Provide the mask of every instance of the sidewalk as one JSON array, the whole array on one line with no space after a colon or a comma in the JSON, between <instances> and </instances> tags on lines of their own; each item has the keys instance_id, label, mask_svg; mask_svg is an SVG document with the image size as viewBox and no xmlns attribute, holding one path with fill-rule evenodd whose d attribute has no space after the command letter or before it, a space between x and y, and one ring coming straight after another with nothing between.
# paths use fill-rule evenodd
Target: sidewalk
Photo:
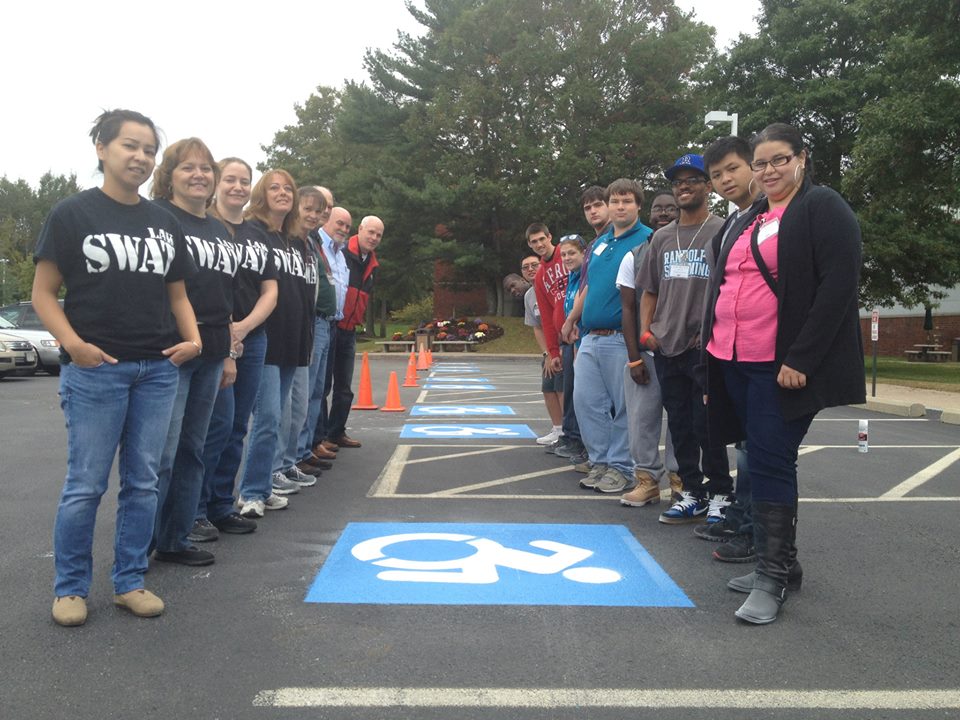
<instances>
[{"instance_id":1,"label":"sidewalk","mask_svg":"<svg viewBox=\"0 0 960 720\"><path fill-rule=\"evenodd\" d=\"M951 392L922 389L904 386L878 383L876 387L876 397L871 397L871 382L866 384L867 400L866 407L882 412L892 412L896 414L917 414L910 412L911 408L915 410L917 405L922 405L925 410L939 411L943 422L960 424L960 392Z\"/></svg>"}]
</instances>

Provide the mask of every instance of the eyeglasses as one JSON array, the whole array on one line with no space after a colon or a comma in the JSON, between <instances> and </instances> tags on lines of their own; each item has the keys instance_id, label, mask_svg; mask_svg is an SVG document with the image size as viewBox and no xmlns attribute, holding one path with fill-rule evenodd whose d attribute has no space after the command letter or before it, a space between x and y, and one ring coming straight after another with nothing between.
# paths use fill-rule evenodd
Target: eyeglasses
<instances>
[{"instance_id":1,"label":"eyeglasses","mask_svg":"<svg viewBox=\"0 0 960 720\"><path fill-rule=\"evenodd\" d=\"M761 160L751 162L750 165L751 169L755 172L764 172L768 166L777 167L781 167L787 164L797 153L792 153L787 155L779 155L775 156L768 161Z\"/></svg>"},{"instance_id":2,"label":"eyeglasses","mask_svg":"<svg viewBox=\"0 0 960 720\"><path fill-rule=\"evenodd\" d=\"M673 187L683 187L681 186L693 187L697 185L704 184L707 182L706 178L694 176L675 179L670 182Z\"/></svg>"},{"instance_id":3,"label":"eyeglasses","mask_svg":"<svg viewBox=\"0 0 960 720\"><path fill-rule=\"evenodd\" d=\"M522 264L521 267L522 270L534 270L539 268L540 263L529 263L527 264Z\"/></svg>"}]
</instances>

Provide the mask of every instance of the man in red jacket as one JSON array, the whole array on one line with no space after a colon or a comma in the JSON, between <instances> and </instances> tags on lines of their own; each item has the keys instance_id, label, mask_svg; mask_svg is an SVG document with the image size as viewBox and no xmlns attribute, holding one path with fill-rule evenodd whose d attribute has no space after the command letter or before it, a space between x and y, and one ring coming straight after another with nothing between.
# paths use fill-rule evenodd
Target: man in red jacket
<instances>
[{"instance_id":1,"label":"man in red jacket","mask_svg":"<svg viewBox=\"0 0 960 720\"><path fill-rule=\"evenodd\" d=\"M378 263L375 252L381 241L384 230L384 223L377 216L366 216L361 220L357 235L350 237L343 251L349 273L349 280L344 301L343 318L337 325L336 339L333 351L332 397L327 425L327 443L341 447L354 448L362 446L360 442L346 435L346 424L354 396L351 386L355 362L356 344L355 330L357 325L363 324L370 293L374 284Z\"/></svg>"}]
</instances>

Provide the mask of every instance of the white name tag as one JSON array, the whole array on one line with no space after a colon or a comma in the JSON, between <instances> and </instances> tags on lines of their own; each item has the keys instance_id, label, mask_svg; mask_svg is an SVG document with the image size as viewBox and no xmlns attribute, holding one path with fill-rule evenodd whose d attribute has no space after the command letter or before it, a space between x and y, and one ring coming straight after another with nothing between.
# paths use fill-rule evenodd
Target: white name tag
<instances>
[{"instance_id":1,"label":"white name tag","mask_svg":"<svg viewBox=\"0 0 960 720\"><path fill-rule=\"evenodd\" d=\"M767 239L778 233L779 227L779 221L776 219L775 219L763 225L759 231L757 241L758 245L763 243Z\"/></svg>"},{"instance_id":2,"label":"white name tag","mask_svg":"<svg viewBox=\"0 0 960 720\"><path fill-rule=\"evenodd\" d=\"M601 255L607 247L607 243L601 243L594 248L593 254L597 256Z\"/></svg>"},{"instance_id":3,"label":"white name tag","mask_svg":"<svg viewBox=\"0 0 960 720\"><path fill-rule=\"evenodd\" d=\"M668 273L668 278L688 279L690 275L690 265L686 263L671 263Z\"/></svg>"}]
</instances>

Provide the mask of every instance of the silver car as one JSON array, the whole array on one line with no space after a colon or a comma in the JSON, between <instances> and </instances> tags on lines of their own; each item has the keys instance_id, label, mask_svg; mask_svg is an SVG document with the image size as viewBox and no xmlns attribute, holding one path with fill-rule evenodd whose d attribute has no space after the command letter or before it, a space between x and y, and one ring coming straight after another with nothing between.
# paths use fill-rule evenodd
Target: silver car
<instances>
[{"instance_id":1,"label":"silver car","mask_svg":"<svg viewBox=\"0 0 960 720\"><path fill-rule=\"evenodd\" d=\"M35 373L37 365L37 354L32 345L28 340L4 333L0 333L0 379L9 375L31 375Z\"/></svg>"},{"instance_id":2,"label":"silver car","mask_svg":"<svg viewBox=\"0 0 960 720\"><path fill-rule=\"evenodd\" d=\"M60 344L45 328L30 303L22 302L0 308L0 330L27 340L32 344L38 355L38 368L52 375L57 375L60 371Z\"/></svg>"}]
</instances>

